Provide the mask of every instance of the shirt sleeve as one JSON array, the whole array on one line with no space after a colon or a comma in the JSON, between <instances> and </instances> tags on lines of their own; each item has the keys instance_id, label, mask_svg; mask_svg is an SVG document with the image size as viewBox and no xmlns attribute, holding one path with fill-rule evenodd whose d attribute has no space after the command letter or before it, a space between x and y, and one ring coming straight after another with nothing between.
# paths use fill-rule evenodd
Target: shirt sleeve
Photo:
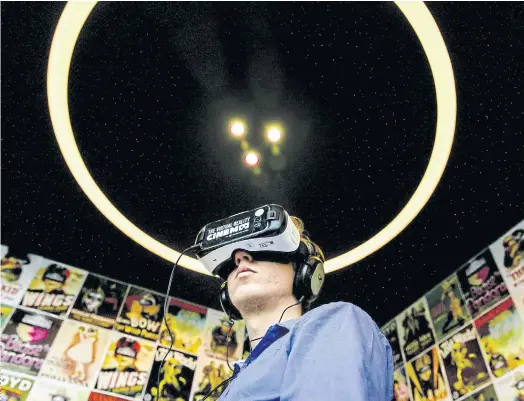
<instances>
[{"instance_id":1,"label":"shirt sleeve","mask_svg":"<svg viewBox=\"0 0 524 401\"><path fill-rule=\"evenodd\" d=\"M342 401L391 401L393 397L393 368L391 347L373 320L359 308L349 303L337 303L320 307L324 309L315 314L316 310L311 311L311 315L292 336L289 352L288 363L283 376L280 401L301 401L305 400Z\"/></svg>"}]
</instances>

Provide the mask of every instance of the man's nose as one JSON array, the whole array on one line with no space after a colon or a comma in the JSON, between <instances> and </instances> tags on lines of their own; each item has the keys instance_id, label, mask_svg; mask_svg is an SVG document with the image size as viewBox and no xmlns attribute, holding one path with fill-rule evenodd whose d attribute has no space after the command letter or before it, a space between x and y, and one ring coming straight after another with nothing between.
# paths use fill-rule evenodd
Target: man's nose
<instances>
[{"instance_id":1,"label":"man's nose","mask_svg":"<svg viewBox=\"0 0 524 401\"><path fill-rule=\"evenodd\" d=\"M237 251L234 256L234 259L236 266L240 266L239 265L242 260L245 260L249 262L252 262L253 260L252 256L247 252L245 251Z\"/></svg>"}]
</instances>

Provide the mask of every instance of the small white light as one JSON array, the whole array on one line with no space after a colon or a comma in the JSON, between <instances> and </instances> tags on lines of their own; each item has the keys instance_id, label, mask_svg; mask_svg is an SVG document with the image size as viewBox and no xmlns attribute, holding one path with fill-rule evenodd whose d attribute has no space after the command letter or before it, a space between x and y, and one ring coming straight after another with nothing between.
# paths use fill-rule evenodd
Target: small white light
<instances>
[{"instance_id":1,"label":"small white light","mask_svg":"<svg viewBox=\"0 0 524 401\"><path fill-rule=\"evenodd\" d=\"M245 128L243 124L239 122L238 122L231 124L230 130L231 134L235 136L239 137L243 135L245 131Z\"/></svg>"},{"instance_id":2,"label":"small white light","mask_svg":"<svg viewBox=\"0 0 524 401\"><path fill-rule=\"evenodd\" d=\"M259 156L253 152L249 152L244 158L245 163L250 166L252 167L257 166L260 160Z\"/></svg>"},{"instance_id":3,"label":"small white light","mask_svg":"<svg viewBox=\"0 0 524 401\"><path fill-rule=\"evenodd\" d=\"M267 133L267 137L270 142L275 143L279 142L281 138L281 132L279 129L275 128L270 128Z\"/></svg>"}]
</instances>

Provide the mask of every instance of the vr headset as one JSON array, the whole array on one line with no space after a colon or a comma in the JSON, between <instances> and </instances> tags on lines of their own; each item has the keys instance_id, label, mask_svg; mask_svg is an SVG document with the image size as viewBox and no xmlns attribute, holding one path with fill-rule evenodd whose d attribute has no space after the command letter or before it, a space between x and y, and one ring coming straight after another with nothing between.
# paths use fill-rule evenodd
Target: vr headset
<instances>
[{"instance_id":1,"label":"vr headset","mask_svg":"<svg viewBox=\"0 0 524 401\"><path fill-rule=\"evenodd\" d=\"M268 260L279 263L288 263L292 260L300 245L300 232L282 206L270 204L252 210L236 214L227 218L210 223L203 227L200 231L195 242L196 249L195 254L210 274L217 275L226 280L230 272L235 269L234 253L239 250L247 251L257 260Z\"/></svg>"}]
</instances>

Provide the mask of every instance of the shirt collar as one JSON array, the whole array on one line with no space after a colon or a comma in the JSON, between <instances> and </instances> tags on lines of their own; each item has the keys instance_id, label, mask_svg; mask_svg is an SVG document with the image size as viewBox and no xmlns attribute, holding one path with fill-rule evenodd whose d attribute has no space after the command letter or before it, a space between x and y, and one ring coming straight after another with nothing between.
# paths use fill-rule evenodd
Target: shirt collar
<instances>
[{"instance_id":1,"label":"shirt collar","mask_svg":"<svg viewBox=\"0 0 524 401\"><path fill-rule=\"evenodd\" d=\"M278 323L269 327L264 336L261 340L245 360L241 360L234 362L234 375L238 373L241 369L254 361L271 345L277 340L285 335L296 325L300 318L298 319L293 319Z\"/></svg>"}]
</instances>

